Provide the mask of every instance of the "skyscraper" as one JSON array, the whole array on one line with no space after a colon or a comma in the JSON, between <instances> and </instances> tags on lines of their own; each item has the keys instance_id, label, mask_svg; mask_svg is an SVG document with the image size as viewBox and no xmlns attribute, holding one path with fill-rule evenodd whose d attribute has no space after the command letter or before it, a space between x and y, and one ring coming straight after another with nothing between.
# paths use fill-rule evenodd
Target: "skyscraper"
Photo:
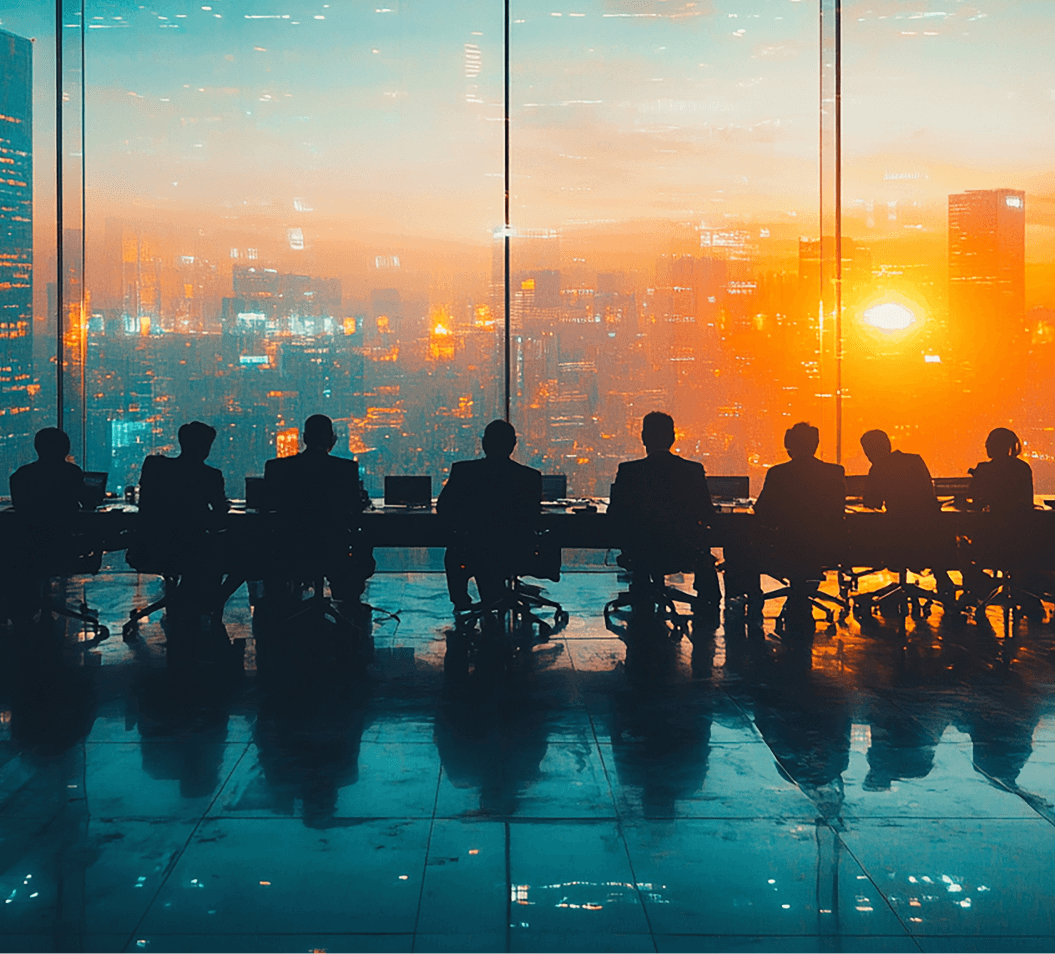
<instances>
[{"instance_id":1,"label":"skyscraper","mask_svg":"<svg viewBox=\"0 0 1055 954\"><path fill-rule=\"evenodd\" d=\"M32 245L32 43L28 40L0 30L0 471L10 473L28 450L32 427L31 409L33 388L32 359L33 250Z\"/></svg>"},{"instance_id":2,"label":"skyscraper","mask_svg":"<svg viewBox=\"0 0 1055 954\"><path fill-rule=\"evenodd\" d=\"M1021 343L1024 335L1025 243L1025 193L1016 189L970 190L948 197L949 289L949 325L954 345L967 360L977 361L987 355L997 359Z\"/></svg>"}]
</instances>

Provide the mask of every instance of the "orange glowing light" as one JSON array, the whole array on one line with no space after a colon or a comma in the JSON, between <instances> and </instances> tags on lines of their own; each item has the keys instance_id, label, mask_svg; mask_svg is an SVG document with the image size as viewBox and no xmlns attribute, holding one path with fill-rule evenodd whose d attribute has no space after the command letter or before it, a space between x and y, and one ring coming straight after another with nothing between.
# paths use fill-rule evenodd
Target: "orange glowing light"
<instances>
[{"instance_id":1,"label":"orange glowing light","mask_svg":"<svg viewBox=\"0 0 1055 954\"><path fill-rule=\"evenodd\" d=\"M348 316L344 318L343 324L344 334L347 335L355 335L357 328L357 324L355 316Z\"/></svg>"},{"instance_id":2,"label":"orange glowing light","mask_svg":"<svg viewBox=\"0 0 1055 954\"><path fill-rule=\"evenodd\" d=\"M287 428L276 433L276 456L280 458L295 456L299 451L299 433L297 428Z\"/></svg>"},{"instance_id":3,"label":"orange glowing light","mask_svg":"<svg viewBox=\"0 0 1055 954\"><path fill-rule=\"evenodd\" d=\"M441 323L437 323L432 329L432 333L437 336L446 336L450 334L450 330Z\"/></svg>"},{"instance_id":4,"label":"orange glowing light","mask_svg":"<svg viewBox=\"0 0 1055 954\"><path fill-rule=\"evenodd\" d=\"M877 329L885 331L903 331L908 329L918 320L910 309L903 305L893 302L883 302L866 310L863 316L866 323Z\"/></svg>"}]
</instances>

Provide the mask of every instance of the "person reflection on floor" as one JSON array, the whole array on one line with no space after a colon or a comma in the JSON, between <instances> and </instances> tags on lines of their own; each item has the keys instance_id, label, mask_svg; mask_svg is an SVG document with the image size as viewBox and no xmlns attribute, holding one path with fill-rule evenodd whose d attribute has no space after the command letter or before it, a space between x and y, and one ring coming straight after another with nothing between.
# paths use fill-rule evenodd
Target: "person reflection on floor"
<instances>
[{"instance_id":1,"label":"person reflection on floor","mask_svg":"<svg viewBox=\"0 0 1055 954\"><path fill-rule=\"evenodd\" d=\"M521 798L541 776L540 765L548 749L548 727L544 713L525 711L524 701L513 698L484 674L475 673L447 686L434 720L434 739L446 776L456 789L475 789L479 792L478 814L487 817L510 817L515 815Z\"/></svg>"},{"instance_id":2,"label":"person reflection on floor","mask_svg":"<svg viewBox=\"0 0 1055 954\"><path fill-rule=\"evenodd\" d=\"M821 816L829 820L837 819L841 813L844 796L843 775L849 764L851 721L849 702L842 688L834 683L822 682L819 674L795 668L786 660L775 662L770 678L760 684L755 694L754 718L756 726L775 756L781 771L813 800Z\"/></svg>"}]
</instances>

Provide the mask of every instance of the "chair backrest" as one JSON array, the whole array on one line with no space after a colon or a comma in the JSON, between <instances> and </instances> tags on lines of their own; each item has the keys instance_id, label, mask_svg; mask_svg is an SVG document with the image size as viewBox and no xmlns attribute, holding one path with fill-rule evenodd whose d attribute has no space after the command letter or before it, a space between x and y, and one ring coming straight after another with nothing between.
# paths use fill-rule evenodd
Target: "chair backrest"
<instances>
[{"instance_id":1,"label":"chair backrest","mask_svg":"<svg viewBox=\"0 0 1055 954\"><path fill-rule=\"evenodd\" d=\"M265 482L263 476L245 476L245 505L247 509L258 510L266 509L267 505L267 493L265 487Z\"/></svg>"}]
</instances>

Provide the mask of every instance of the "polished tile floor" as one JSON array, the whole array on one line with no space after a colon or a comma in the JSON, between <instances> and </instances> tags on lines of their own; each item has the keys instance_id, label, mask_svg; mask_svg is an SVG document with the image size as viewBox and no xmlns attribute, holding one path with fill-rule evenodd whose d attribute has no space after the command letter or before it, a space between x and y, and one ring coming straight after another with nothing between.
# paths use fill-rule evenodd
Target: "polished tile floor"
<instances>
[{"instance_id":1,"label":"polished tile floor","mask_svg":"<svg viewBox=\"0 0 1055 954\"><path fill-rule=\"evenodd\" d=\"M1055 632L1042 624L1007 633L996 613L990 625L945 625L938 613L901 631L882 622L863 634L856 622L818 632L811 646L768 635L748 640L717 629L679 642L608 631L599 611L620 586L612 572L572 572L548 589L572 615L567 629L505 665L471 664L447 647L448 608L442 574L391 572L376 575L366 596L399 620L376 614L370 664L348 659L329 632L291 631L271 640L256 638L244 589L225 613L228 641L190 643L155 615L130 646L117 633L129 607L156 594L156 581L117 570L74 584L116 629L111 640L95 645L73 625L0 635L0 949L18 951L1052 951L1055 939Z\"/></svg>"}]
</instances>

